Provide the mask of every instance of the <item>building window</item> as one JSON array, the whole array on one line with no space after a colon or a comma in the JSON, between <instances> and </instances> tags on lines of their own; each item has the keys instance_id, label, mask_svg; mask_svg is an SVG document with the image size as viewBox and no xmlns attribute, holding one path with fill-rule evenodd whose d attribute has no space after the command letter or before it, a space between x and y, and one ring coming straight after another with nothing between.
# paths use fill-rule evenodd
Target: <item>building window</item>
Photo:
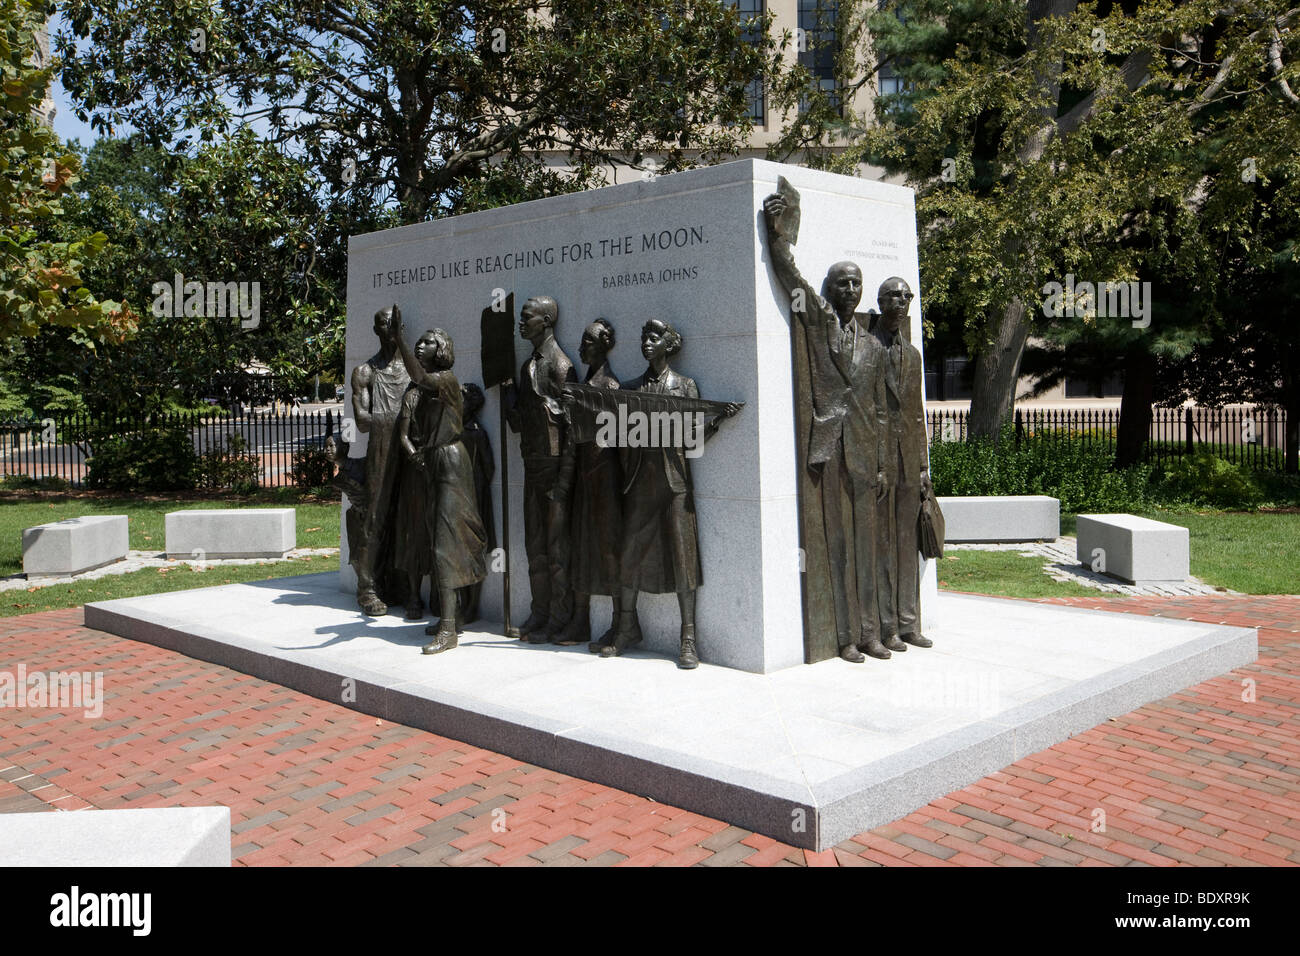
<instances>
[{"instance_id":1,"label":"building window","mask_svg":"<svg viewBox=\"0 0 1300 956\"><path fill-rule=\"evenodd\" d=\"M894 96L904 93L907 87L904 80L896 73L891 65L887 63L880 67L877 74L879 94L883 96Z\"/></svg>"},{"instance_id":2,"label":"building window","mask_svg":"<svg viewBox=\"0 0 1300 956\"><path fill-rule=\"evenodd\" d=\"M1123 395L1123 376L1119 373L1113 373L1094 379L1075 377L1066 377L1064 385L1065 398L1111 398Z\"/></svg>"},{"instance_id":3,"label":"building window","mask_svg":"<svg viewBox=\"0 0 1300 956\"><path fill-rule=\"evenodd\" d=\"M764 13L764 0L727 0L728 5L737 9L739 17L744 25L743 38L748 42L756 45L761 38L761 29L760 20ZM756 124L762 124L765 120L765 96L762 76L757 76L747 84L746 91L749 101L749 117Z\"/></svg>"},{"instance_id":4,"label":"building window","mask_svg":"<svg viewBox=\"0 0 1300 956\"><path fill-rule=\"evenodd\" d=\"M835 60L838 49L835 26L838 13L836 0L798 0L799 63L809 71L814 85L825 93L834 107L840 106L840 92L835 73ZM801 111L807 108L806 98L800 105Z\"/></svg>"}]
</instances>

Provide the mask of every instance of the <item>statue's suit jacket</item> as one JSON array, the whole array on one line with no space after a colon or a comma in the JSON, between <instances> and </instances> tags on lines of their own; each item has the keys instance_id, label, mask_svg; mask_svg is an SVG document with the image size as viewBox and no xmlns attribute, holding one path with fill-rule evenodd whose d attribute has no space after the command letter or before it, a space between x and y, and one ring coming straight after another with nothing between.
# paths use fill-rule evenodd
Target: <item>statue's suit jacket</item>
<instances>
[{"instance_id":1,"label":"statue's suit jacket","mask_svg":"<svg viewBox=\"0 0 1300 956\"><path fill-rule=\"evenodd\" d=\"M920 488L920 472L928 468L928 448L923 403L923 364L920 352L905 339L901 332L894 337L894 348L899 350L900 363L899 373L895 376L890 368L889 346L884 343L887 335L877 324L874 331L882 361L888 415L885 446L882 465L888 484ZM902 471L900 475L900 456Z\"/></svg>"},{"instance_id":2,"label":"statue's suit jacket","mask_svg":"<svg viewBox=\"0 0 1300 956\"><path fill-rule=\"evenodd\" d=\"M813 414L806 460L810 466L835 461L842 443L845 464L850 474L859 480L874 483L882 466L887 420L883 354L879 340L870 333L866 315L858 314L843 328L832 306L809 285L796 269L788 242L779 235L769 234L774 270L791 295L802 289L805 307L802 311L792 307L792 315L805 330L810 365Z\"/></svg>"},{"instance_id":3,"label":"statue's suit jacket","mask_svg":"<svg viewBox=\"0 0 1300 956\"><path fill-rule=\"evenodd\" d=\"M692 491L692 480L685 447L670 447L658 449L629 449L624 458L625 490L631 487L641 467L660 467L664 472L667 485L671 491L678 494ZM693 379L666 368L661 378L653 379L649 370L623 386L625 390L699 399L698 387ZM657 463L656 458L662 458L662 464ZM688 416L688 421L694 417Z\"/></svg>"},{"instance_id":4,"label":"statue's suit jacket","mask_svg":"<svg viewBox=\"0 0 1300 956\"><path fill-rule=\"evenodd\" d=\"M521 453L524 458L559 457L563 450L566 419L559 397L564 383L577 383L577 376L572 362L552 337L522 365L518 382L518 395L514 408L507 411L507 419L512 429L520 434Z\"/></svg>"}]
</instances>

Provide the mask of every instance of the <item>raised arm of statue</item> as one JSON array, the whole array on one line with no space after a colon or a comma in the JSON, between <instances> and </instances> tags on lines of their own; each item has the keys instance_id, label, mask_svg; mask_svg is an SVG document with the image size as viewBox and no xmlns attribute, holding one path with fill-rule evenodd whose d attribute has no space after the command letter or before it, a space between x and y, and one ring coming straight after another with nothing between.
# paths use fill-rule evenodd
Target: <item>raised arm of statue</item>
<instances>
[{"instance_id":1,"label":"raised arm of statue","mask_svg":"<svg viewBox=\"0 0 1300 956\"><path fill-rule=\"evenodd\" d=\"M436 390L436 383L434 379L434 374L425 370L406 341L406 334L404 323L399 323L396 338L396 343L412 383L430 390Z\"/></svg>"},{"instance_id":2,"label":"raised arm of statue","mask_svg":"<svg viewBox=\"0 0 1300 956\"><path fill-rule=\"evenodd\" d=\"M791 314L802 324L806 325L811 315L821 311L822 301L818 293L804 278L797 269L789 241L778 227L778 223L787 210L787 201L781 194L773 194L763 201L764 219L768 243L774 270L783 287L791 298Z\"/></svg>"},{"instance_id":3,"label":"raised arm of statue","mask_svg":"<svg viewBox=\"0 0 1300 956\"><path fill-rule=\"evenodd\" d=\"M404 324L399 320L396 336L396 343L412 383L425 390L433 392L440 396L450 376L454 382L454 374L446 369L426 369L407 342ZM426 338L434 333L425 333Z\"/></svg>"}]
</instances>

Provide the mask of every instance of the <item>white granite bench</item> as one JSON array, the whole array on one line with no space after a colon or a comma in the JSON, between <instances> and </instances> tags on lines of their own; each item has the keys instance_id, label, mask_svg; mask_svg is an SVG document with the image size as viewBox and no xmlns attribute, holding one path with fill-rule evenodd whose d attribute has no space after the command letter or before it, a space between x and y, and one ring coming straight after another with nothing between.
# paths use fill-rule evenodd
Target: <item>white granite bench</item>
<instances>
[{"instance_id":1,"label":"white granite bench","mask_svg":"<svg viewBox=\"0 0 1300 956\"><path fill-rule=\"evenodd\" d=\"M1133 584L1166 581L1185 581L1189 575L1189 532L1187 528L1129 514L1079 514L1077 528L1077 558L1081 564Z\"/></svg>"},{"instance_id":2,"label":"white granite bench","mask_svg":"<svg viewBox=\"0 0 1300 956\"><path fill-rule=\"evenodd\" d=\"M1051 496L959 496L937 498L945 518L945 541L953 543L969 542L974 543L1024 542L1057 539L1060 534L1060 501Z\"/></svg>"},{"instance_id":3,"label":"white granite bench","mask_svg":"<svg viewBox=\"0 0 1300 956\"><path fill-rule=\"evenodd\" d=\"M292 508L272 509L235 509L187 510L168 513L165 517L166 551L168 558L193 558L197 550L201 559L280 558L296 547L296 511Z\"/></svg>"},{"instance_id":4,"label":"white granite bench","mask_svg":"<svg viewBox=\"0 0 1300 956\"><path fill-rule=\"evenodd\" d=\"M103 566L125 558L129 547L128 517L124 515L94 515L78 517L25 529L22 536L23 570L30 577L73 575Z\"/></svg>"},{"instance_id":5,"label":"white granite bench","mask_svg":"<svg viewBox=\"0 0 1300 956\"><path fill-rule=\"evenodd\" d=\"M0 866L78 867L171 866L231 866L231 828L229 807L209 807L57 811L0 814Z\"/></svg>"}]
</instances>

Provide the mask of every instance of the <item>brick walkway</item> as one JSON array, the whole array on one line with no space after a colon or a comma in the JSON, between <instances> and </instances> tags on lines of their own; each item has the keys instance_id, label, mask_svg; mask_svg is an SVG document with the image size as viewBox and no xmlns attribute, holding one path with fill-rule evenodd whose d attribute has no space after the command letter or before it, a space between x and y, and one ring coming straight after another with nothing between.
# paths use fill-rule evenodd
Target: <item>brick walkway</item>
<instances>
[{"instance_id":1,"label":"brick walkway","mask_svg":"<svg viewBox=\"0 0 1300 956\"><path fill-rule=\"evenodd\" d=\"M234 856L239 864L668 865L1244 865L1300 864L1300 597L1084 598L1048 602L1260 628L1260 661L1107 722L821 854L799 850L737 827L427 733L377 720L234 671L82 627L80 609L0 619L0 671L104 670L105 713L98 721L53 710L0 710L0 812L225 804L232 810Z\"/></svg>"}]
</instances>

